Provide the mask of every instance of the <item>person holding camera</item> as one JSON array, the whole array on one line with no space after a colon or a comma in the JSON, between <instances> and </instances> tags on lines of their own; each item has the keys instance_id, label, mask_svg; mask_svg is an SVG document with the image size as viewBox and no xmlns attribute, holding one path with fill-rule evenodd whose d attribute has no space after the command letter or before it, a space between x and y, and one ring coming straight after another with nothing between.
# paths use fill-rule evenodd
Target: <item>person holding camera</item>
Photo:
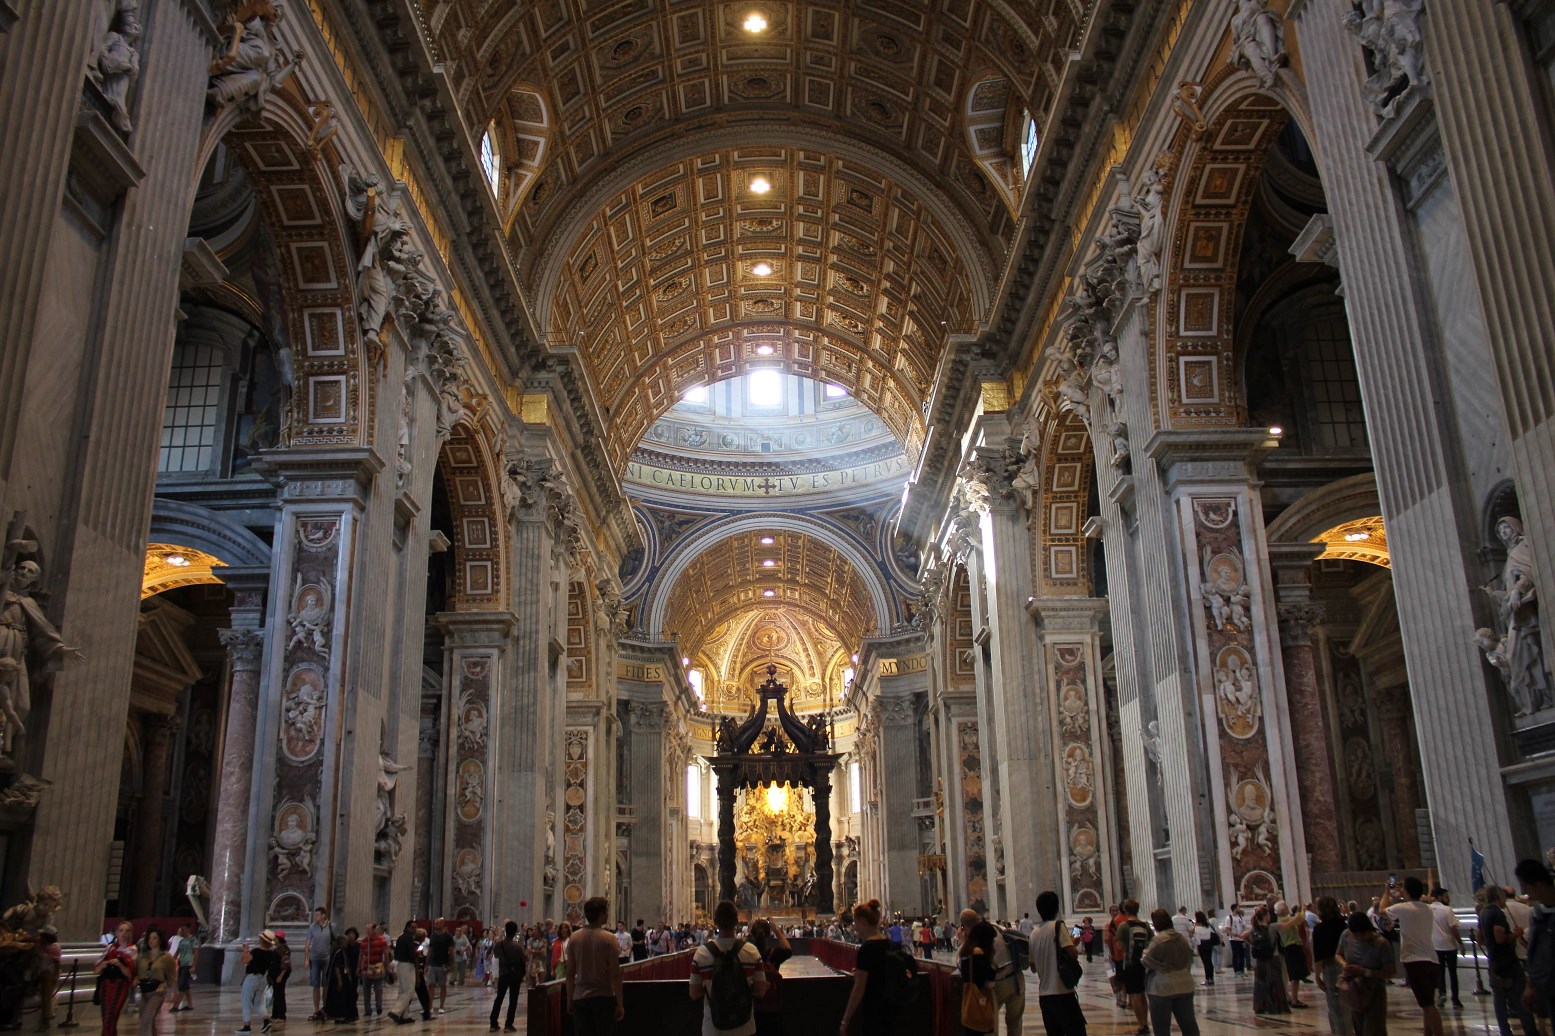
<instances>
[{"instance_id":1,"label":"person holding camera","mask_svg":"<svg viewBox=\"0 0 1555 1036\"><path fill-rule=\"evenodd\" d=\"M139 955L137 973L139 990L141 997L139 1036L154 1036L157 1019L162 1010L168 991L176 986L177 968L174 957L163 949L161 931L153 929L148 931L145 951Z\"/></svg>"},{"instance_id":2,"label":"person holding camera","mask_svg":"<svg viewBox=\"0 0 1555 1036\"><path fill-rule=\"evenodd\" d=\"M100 979L98 998L101 1004L102 1036L117 1036L117 1022L130 993L133 979L137 972L136 960L138 953L134 940L133 926L125 920L116 927L114 940L95 964L92 970Z\"/></svg>"}]
</instances>

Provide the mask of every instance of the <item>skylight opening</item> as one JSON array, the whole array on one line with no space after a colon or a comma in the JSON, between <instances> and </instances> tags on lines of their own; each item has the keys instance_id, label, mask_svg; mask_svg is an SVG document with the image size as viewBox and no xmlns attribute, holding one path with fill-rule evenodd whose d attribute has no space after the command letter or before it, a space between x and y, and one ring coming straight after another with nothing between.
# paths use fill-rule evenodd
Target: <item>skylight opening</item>
<instances>
[{"instance_id":1,"label":"skylight opening","mask_svg":"<svg viewBox=\"0 0 1555 1036\"><path fill-rule=\"evenodd\" d=\"M492 128L488 128L481 141L480 154L480 161L490 188L495 195L498 191L500 170L497 150Z\"/></svg>"},{"instance_id":2,"label":"skylight opening","mask_svg":"<svg viewBox=\"0 0 1555 1036\"><path fill-rule=\"evenodd\" d=\"M754 407L776 407L782 405L783 399L782 373L773 369L763 369L750 372L746 379L747 391L747 402Z\"/></svg>"},{"instance_id":3,"label":"skylight opening","mask_svg":"<svg viewBox=\"0 0 1555 1036\"><path fill-rule=\"evenodd\" d=\"M1038 140L1037 129L1035 121L1028 112L1025 116L1023 137L1021 147L1021 156L1023 172L1029 173L1038 150Z\"/></svg>"},{"instance_id":4,"label":"skylight opening","mask_svg":"<svg viewBox=\"0 0 1555 1036\"><path fill-rule=\"evenodd\" d=\"M697 404L706 404L709 399L709 390L708 386L702 385L687 390L681 397L683 402Z\"/></svg>"},{"instance_id":5,"label":"skylight opening","mask_svg":"<svg viewBox=\"0 0 1555 1036\"><path fill-rule=\"evenodd\" d=\"M824 387L824 398L829 400L847 398L849 394L848 390L839 385L828 383Z\"/></svg>"}]
</instances>

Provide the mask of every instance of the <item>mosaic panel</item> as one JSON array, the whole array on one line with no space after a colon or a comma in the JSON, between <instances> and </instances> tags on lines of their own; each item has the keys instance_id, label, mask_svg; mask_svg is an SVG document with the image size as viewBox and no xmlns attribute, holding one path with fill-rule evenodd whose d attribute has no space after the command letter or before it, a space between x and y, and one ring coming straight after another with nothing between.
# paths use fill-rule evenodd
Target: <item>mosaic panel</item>
<instances>
[{"instance_id":1,"label":"mosaic panel","mask_svg":"<svg viewBox=\"0 0 1555 1036\"><path fill-rule=\"evenodd\" d=\"M1058 728L1062 747L1057 763L1060 786L1064 789L1063 810L1063 830L1067 848L1066 862L1071 911L1082 913L1104 910L1098 798L1101 789L1098 761L1100 748L1092 720L1092 699L1093 675L1088 670L1089 645L1082 643L1046 645L1048 673L1057 692Z\"/></svg>"},{"instance_id":2,"label":"mosaic panel","mask_svg":"<svg viewBox=\"0 0 1555 1036\"><path fill-rule=\"evenodd\" d=\"M981 912L987 909L988 874L980 743L977 721L958 721L956 726L962 802L963 834L966 863L966 903L970 908Z\"/></svg>"},{"instance_id":3,"label":"mosaic panel","mask_svg":"<svg viewBox=\"0 0 1555 1036\"><path fill-rule=\"evenodd\" d=\"M588 758L590 733L587 729L569 728L565 736L563 807L562 890L563 906L567 920L575 925L582 921L582 904L587 894L587 842Z\"/></svg>"},{"instance_id":4,"label":"mosaic panel","mask_svg":"<svg viewBox=\"0 0 1555 1036\"><path fill-rule=\"evenodd\" d=\"M450 791L451 835L451 899L454 917L483 917L488 826L485 806L491 786L486 764L490 756L490 717L493 704L493 684L497 655L488 651L457 651L454 662L453 699L456 705L451 717L452 775Z\"/></svg>"}]
</instances>

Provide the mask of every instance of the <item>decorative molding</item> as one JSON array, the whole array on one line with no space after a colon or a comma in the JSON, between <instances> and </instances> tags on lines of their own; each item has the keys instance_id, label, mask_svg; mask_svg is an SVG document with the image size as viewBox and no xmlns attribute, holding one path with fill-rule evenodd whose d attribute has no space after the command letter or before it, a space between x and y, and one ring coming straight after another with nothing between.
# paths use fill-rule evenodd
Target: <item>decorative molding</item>
<instances>
[{"instance_id":1,"label":"decorative molding","mask_svg":"<svg viewBox=\"0 0 1555 1036\"><path fill-rule=\"evenodd\" d=\"M262 660L265 634L263 630L247 628L224 628L217 631L221 643L227 650L232 672L259 672Z\"/></svg>"}]
</instances>

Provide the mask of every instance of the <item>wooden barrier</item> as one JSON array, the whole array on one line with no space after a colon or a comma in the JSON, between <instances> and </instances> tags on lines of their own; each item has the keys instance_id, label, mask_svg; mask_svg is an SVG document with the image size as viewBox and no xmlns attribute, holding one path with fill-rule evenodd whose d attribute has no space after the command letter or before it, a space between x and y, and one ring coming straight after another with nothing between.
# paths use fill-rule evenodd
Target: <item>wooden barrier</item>
<instances>
[{"instance_id":1,"label":"wooden barrier","mask_svg":"<svg viewBox=\"0 0 1555 1036\"><path fill-rule=\"evenodd\" d=\"M628 964L623 970L625 1018L620 1029L624 1032L651 1032L658 1036L699 1036L704 1005L689 998L688 987L692 950ZM857 954L857 946L823 939L793 939L795 954L812 956L839 973L827 976L785 976L782 985L784 1036L807 1036L836 1031L852 989L851 973ZM897 1031L901 1036L959 1036L960 981L958 972L945 962L919 960L919 1002L902 1012ZM527 1026L531 1036L570 1036L571 1027L564 1003L565 983L552 981L528 991Z\"/></svg>"}]
</instances>

